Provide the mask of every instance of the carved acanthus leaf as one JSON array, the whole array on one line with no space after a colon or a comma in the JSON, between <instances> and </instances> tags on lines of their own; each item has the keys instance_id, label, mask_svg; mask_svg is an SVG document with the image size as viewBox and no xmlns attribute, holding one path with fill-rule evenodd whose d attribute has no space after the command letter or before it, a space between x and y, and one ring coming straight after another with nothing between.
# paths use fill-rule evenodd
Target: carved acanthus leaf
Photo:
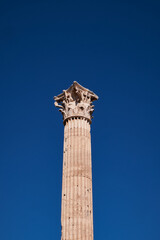
<instances>
[{"instance_id":1,"label":"carved acanthus leaf","mask_svg":"<svg viewBox=\"0 0 160 240\"><path fill-rule=\"evenodd\" d=\"M92 118L92 114L94 110L94 105L92 105L92 102L98 99L98 96L91 91L83 87L79 84L77 82L73 82L73 83L70 88L66 89L68 90L63 90L63 93L58 95L59 96L54 97L55 102L55 106L59 108L59 110L62 114L63 115L63 119L65 120L71 117L84 117L90 120L90 122Z\"/></svg>"}]
</instances>

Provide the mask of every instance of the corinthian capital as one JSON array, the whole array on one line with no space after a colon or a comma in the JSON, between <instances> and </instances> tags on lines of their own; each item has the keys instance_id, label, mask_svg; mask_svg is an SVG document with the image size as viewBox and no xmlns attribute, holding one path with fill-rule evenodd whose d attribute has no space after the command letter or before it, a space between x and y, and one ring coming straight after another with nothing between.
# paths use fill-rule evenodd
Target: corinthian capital
<instances>
[{"instance_id":1,"label":"corinthian capital","mask_svg":"<svg viewBox=\"0 0 160 240\"><path fill-rule=\"evenodd\" d=\"M98 96L91 91L85 88L75 81L74 81L72 85L66 90L63 90L63 93L59 94L59 95L54 97L55 102L55 106L58 107L60 112L62 113L64 122L69 118L74 117L82 117L88 119L91 123L92 116L93 110L94 112L94 107L92 104L92 102L98 99Z\"/></svg>"}]
</instances>

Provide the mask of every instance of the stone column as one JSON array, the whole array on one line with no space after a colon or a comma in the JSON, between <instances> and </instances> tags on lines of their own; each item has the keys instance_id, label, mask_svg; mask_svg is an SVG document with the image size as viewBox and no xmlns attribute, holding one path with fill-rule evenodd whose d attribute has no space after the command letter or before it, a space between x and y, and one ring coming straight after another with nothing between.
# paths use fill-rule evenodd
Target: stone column
<instances>
[{"instance_id":1,"label":"stone column","mask_svg":"<svg viewBox=\"0 0 160 240\"><path fill-rule=\"evenodd\" d=\"M63 173L62 188L61 223L62 230L61 235L61 240L93 240L93 216L92 193L92 178L91 155L91 142L90 127L93 109L92 101L99 99L94 93L78 84L77 82L74 82L69 89L63 91L63 93L54 98L56 107L59 107L63 115L64 129L64 139L63 162Z\"/></svg>"}]
</instances>

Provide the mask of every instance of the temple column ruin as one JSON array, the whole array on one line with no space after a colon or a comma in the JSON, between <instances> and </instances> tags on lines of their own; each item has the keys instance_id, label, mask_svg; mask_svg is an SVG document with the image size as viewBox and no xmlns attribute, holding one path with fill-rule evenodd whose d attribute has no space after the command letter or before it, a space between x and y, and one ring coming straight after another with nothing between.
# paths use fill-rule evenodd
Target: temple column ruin
<instances>
[{"instance_id":1,"label":"temple column ruin","mask_svg":"<svg viewBox=\"0 0 160 240\"><path fill-rule=\"evenodd\" d=\"M92 174L91 151L91 142L90 127L93 111L94 111L92 103L93 101L98 99L98 96L93 93L76 82L74 82L69 89L63 91L63 93L55 97L55 106L58 107L63 116L64 130L64 138L63 161L62 193L61 210L61 240L93 240L93 215L92 192Z\"/></svg>"}]
</instances>

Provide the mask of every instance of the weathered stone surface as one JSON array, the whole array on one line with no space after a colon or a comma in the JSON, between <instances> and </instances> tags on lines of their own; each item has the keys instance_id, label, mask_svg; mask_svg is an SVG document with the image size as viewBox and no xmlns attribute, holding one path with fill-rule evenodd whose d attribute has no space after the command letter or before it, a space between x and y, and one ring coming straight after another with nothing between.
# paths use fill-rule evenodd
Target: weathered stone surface
<instances>
[{"instance_id":1,"label":"weathered stone surface","mask_svg":"<svg viewBox=\"0 0 160 240\"><path fill-rule=\"evenodd\" d=\"M59 107L63 115L64 123L64 139L63 162L63 169L62 192L61 215L61 228L62 226L61 240L93 240L93 216L92 193L92 178L91 155L91 143L90 126L92 115L93 110L92 101L99 99L94 93L78 84L77 82L74 82L72 86L61 94L54 98L56 102L55 105Z\"/></svg>"},{"instance_id":2,"label":"weathered stone surface","mask_svg":"<svg viewBox=\"0 0 160 240\"><path fill-rule=\"evenodd\" d=\"M66 89L68 90L63 90L63 93L59 94L59 95L54 97L55 101L55 106L58 107L60 112L62 113L64 121L65 123L65 120L71 117L80 116L84 117L91 121L92 117L92 114L94 110L94 106L92 104L93 101L98 99L98 96L89 90L83 87L75 81L74 81L70 88Z\"/></svg>"}]
</instances>

